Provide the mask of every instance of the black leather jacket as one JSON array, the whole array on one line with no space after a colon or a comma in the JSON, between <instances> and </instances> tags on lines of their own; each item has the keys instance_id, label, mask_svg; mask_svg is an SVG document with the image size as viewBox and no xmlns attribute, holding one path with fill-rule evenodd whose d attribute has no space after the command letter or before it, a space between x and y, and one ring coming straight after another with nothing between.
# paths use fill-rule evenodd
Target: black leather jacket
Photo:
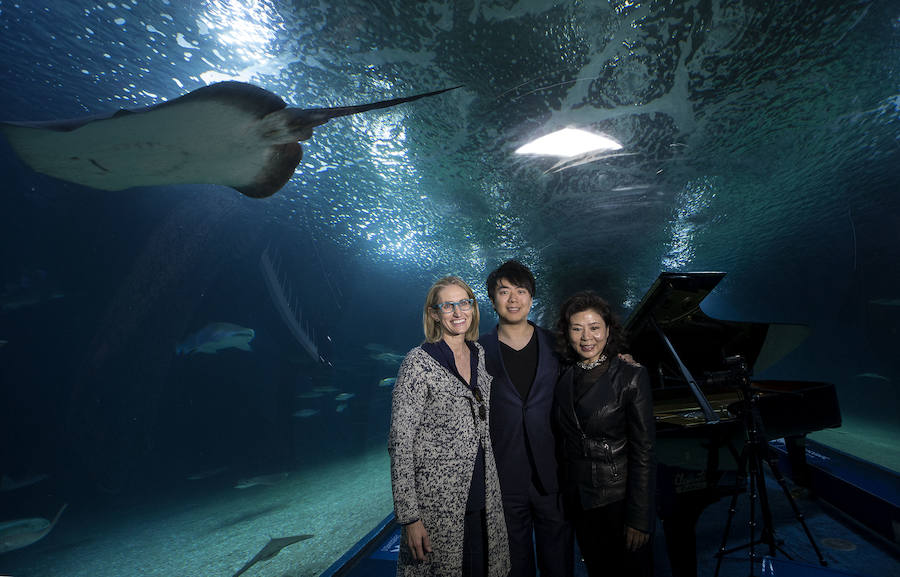
<instances>
[{"instance_id":1,"label":"black leather jacket","mask_svg":"<svg viewBox=\"0 0 900 577\"><path fill-rule=\"evenodd\" d=\"M557 383L554 415L558 433L564 490L572 497L577 496L584 510L626 499L626 524L641 531L652 532L654 524L654 506L656 465L654 452L655 434L652 399L648 373L644 367L629 364L614 357L605 373L578 399L573 399L576 367L567 368Z\"/></svg>"}]
</instances>

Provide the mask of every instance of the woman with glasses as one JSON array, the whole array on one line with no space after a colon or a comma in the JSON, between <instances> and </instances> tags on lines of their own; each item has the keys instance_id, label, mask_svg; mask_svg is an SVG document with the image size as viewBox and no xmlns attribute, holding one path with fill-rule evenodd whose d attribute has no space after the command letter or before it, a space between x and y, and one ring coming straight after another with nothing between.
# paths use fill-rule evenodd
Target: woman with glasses
<instances>
[{"instance_id":1,"label":"woman with glasses","mask_svg":"<svg viewBox=\"0 0 900 577\"><path fill-rule=\"evenodd\" d=\"M491 379L485 368L483 348L477 343L479 314L473 291L461 278L450 276L438 280L428 292L423 311L425 342L408 353L400 367L393 391L389 449L396 521L403 526L398 567L398 576L473 576L504 577L509 571L509 551L498 478L489 436L488 413Z\"/></svg>"},{"instance_id":2,"label":"woman with glasses","mask_svg":"<svg viewBox=\"0 0 900 577\"><path fill-rule=\"evenodd\" d=\"M654 526L655 460L654 456L655 434L651 389L646 368L626 361L616 356L625 338L606 301L593 292L585 291L573 295L562 305L557 326L558 351L567 365L557 384L554 413L559 438L564 499L575 530L576 539L590 577L609 575L645 576L653 574L650 539Z\"/></svg>"}]
</instances>

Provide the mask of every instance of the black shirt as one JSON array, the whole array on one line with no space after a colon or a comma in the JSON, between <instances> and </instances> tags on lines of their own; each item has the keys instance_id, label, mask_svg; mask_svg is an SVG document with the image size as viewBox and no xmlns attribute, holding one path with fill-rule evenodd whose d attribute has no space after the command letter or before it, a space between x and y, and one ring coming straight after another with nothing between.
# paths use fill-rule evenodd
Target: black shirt
<instances>
[{"instance_id":1,"label":"black shirt","mask_svg":"<svg viewBox=\"0 0 900 577\"><path fill-rule=\"evenodd\" d=\"M527 398L537 372L538 362L538 348L537 329L535 329L527 345L518 351L500 341L500 348L507 374L523 400Z\"/></svg>"}]
</instances>

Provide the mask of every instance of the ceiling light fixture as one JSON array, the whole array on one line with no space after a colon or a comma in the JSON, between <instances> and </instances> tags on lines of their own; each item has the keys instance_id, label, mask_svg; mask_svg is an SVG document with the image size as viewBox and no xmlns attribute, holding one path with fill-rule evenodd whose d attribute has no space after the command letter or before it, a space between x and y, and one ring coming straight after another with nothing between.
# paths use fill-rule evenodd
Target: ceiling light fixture
<instances>
[{"instance_id":1,"label":"ceiling light fixture","mask_svg":"<svg viewBox=\"0 0 900 577\"><path fill-rule=\"evenodd\" d=\"M621 144L606 136L572 128L566 128L541 137L526 144L516 150L517 154L552 156L566 158L577 156L590 152L619 150L623 148Z\"/></svg>"}]
</instances>

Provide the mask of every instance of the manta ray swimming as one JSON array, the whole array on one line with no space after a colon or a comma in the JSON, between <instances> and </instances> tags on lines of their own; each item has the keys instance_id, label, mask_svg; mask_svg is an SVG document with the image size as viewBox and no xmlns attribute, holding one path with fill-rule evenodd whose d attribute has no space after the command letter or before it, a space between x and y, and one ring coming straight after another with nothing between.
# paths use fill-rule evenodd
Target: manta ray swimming
<instances>
[{"instance_id":1,"label":"manta ray swimming","mask_svg":"<svg viewBox=\"0 0 900 577\"><path fill-rule=\"evenodd\" d=\"M237 577L246 571L255 564L260 561L271 559L276 555L285 547L297 542L312 538L314 535L296 535L287 537L275 538L271 538L269 542L251 559L231 577Z\"/></svg>"},{"instance_id":2,"label":"manta ray swimming","mask_svg":"<svg viewBox=\"0 0 900 577\"><path fill-rule=\"evenodd\" d=\"M173 184L216 184L232 187L248 197L263 198L274 194L288 182L302 158L300 142L311 138L313 128L335 118L388 107L453 90L459 86L415 95L353 106L303 109L289 106L277 95L254 85L233 80L202 87L170 101L141 109L121 109L111 114L45 122L0 122L0 128L19 157L35 171L60 179L103 190L121 190L133 187Z\"/></svg>"}]
</instances>

